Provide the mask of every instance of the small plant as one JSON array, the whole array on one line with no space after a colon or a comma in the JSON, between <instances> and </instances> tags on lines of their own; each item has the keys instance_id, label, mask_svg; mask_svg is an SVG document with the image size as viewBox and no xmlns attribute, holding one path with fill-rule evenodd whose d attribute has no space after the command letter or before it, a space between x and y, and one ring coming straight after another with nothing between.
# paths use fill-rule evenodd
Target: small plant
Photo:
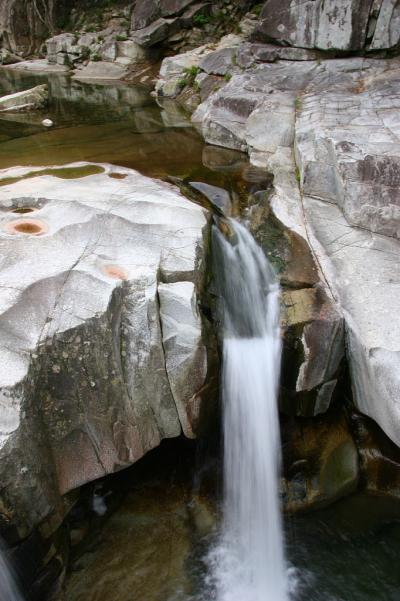
<instances>
[{"instance_id":1,"label":"small plant","mask_svg":"<svg viewBox=\"0 0 400 601\"><path fill-rule=\"evenodd\" d=\"M210 17L206 15L202 14L197 14L199 15L194 15L193 20L193 24L199 27L202 27L210 23L211 21Z\"/></svg>"},{"instance_id":2,"label":"small plant","mask_svg":"<svg viewBox=\"0 0 400 601\"><path fill-rule=\"evenodd\" d=\"M120 42L127 41L128 38L127 35L123 34L118 34L116 37L116 41Z\"/></svg>"},{"instance_id":3,"label":"small plant","mask_svg":"<svg viewBox=\"0 0 400 601\"><path fill-rule=\"evenodd\" d=\"M181 89L185 88L188 84L188 80L185 78L183 78L178 81L178 85Z\"/></svg>"},{"instance_id":4,"label":"small plant","mask_svg":"<svg viewBox=\"0 0 400 601\"><path fill-rule=\"evenodd\" d=\"M302 101L300 97L296 97L295 102L295 107L296 111L297 111L301 110L302 106Z\"/></svg>"},{"instance_id":5,"label":"small plant","mask_svg":"<svg viewBox=\"0 0 400 601\"><path fill-rule=\"evenodd\" d=\"M102 43L104 41L104 37L102 35L98 35L100 36L97 36L97 41L98 43Z\"/></svg>"},{"instance_id":6,"label":"small plant","mask_svg":"<svg viewBox=\"0 0 400 601\"><path fill-rule=\"evenodd\" d=\"M301 176L299 168L296 165L295 173L295 177L297 182L300 183L301 181Z\"/></svg>"},{"instance_id":7,"label":"small plant","mask_svg":"<svg viewBox=\"0 0 400 601\"><path fill-rule=\"evenodd\" d=\"M232 79L232 74L230 73L226 73L224 76L224 80L228 82Z\"/></svg>"},{"instance_id":8,"label":"small plant","mask_svg":"<svg viewBox=\"0 0 400 601\"><path fill-rule=\"evenodd\" d=\"M193 88L195 92L199 93L201 90L199 82L195 81L194 80L193 87Z\"/></svg>"},{"instance_id":9,"label":"small plant","mask_svg":"<svg viewBox=\"0 0 400 601\"><path fill-rule=\"evenodd\" d=\"M264 6L262 2L261 4L256 4L251 10L252 12L258 16L260 16L263 6Z\"/></svg>"},{"instance_id":10,"label":"small plant","mask_svg":"<svg viewBox=\"0 0 400 601\"><path fill-rule=\"evenodd\" d=\"M194 65L191 66L184 69L184 73L189 77L187 78L193 78L193 79L200 73L200 69L198 66Z\"/></svg>"},{"instance_id":11,"label":"small plant","mask_svg":"<svg viewBox=\"0 0 400 601\"><path fill-rule=\"evenodd\" d=\"M91 60L95 62L97 62L101 61L101 57L98 53L94 53L96 54L92 55Z\"/></svg>"}]
</instances>

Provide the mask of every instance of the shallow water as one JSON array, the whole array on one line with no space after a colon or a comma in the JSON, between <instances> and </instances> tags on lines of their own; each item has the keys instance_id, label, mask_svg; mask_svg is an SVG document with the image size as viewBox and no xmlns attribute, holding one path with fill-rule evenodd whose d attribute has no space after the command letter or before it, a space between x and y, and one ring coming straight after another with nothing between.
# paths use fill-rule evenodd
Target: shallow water
<instances>
[{"instance_id":1,"label":"shallow water","mask_svg":"<svg viewBox=\"0 0 400 601\"><path fill-rule=\"evenodd\" d=\"M42 113L0 116L0 167L61 165L77 161L107 162L136 169L153 177L179 176L219 185L237 194L252 186L252 173L242 155L226 150L207 147L184 115L172 105L158 107L145 88L114 84L110 86L73 82L65 76L28 76L0 70L0 93L8 93L45 82L49 83L51 98L49 109ZM130 491L120 507L109 519L74 564L65 595L66 601L201 601L212 599L206 558L218 535L217 530L204 532L193 517L193 506L206 523L210 523L204 503L192 496L191 482L177 486L169 478ZM400 547L400 505L378 497L356 495L325 510L285 519L287 558L296 601L400 601L400 570L398 566L398 551ZM47 130L40 123L45 116L55 121L55 127Z\"/></svg>"}]
</instances>

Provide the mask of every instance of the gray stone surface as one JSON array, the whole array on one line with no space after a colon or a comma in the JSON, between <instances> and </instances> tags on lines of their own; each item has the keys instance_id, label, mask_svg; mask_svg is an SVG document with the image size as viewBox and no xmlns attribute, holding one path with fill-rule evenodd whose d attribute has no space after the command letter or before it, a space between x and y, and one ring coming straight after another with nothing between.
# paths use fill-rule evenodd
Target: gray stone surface
<instances>
[{"instance_id":1,"label":"gray stone surface","mask_svg":"<svg viewBox=\"0 0 400 601\"><path fill-rule=\"evenodd\" d=\"M305 0L268 0L265 4L260 16L260 22L254 33L255 37L264 41L276 41L284 45L306 48L317 48L323 50L359 51L369 48L375 50L392 48L398 44L400 39L400 9L396 0L379 0L373 3L369 0ZM372 36L371 45L367 40Z\"/></svg>"},{"instance_id":2,"label":"gray stone surface","mask_svg":"<svg viewBox=\"0 0 400 601\"><path fill-rule=\"evenodd\" d=\"M0 296L0 355L3 368L0 375L0 454L2 465L1 507L13 507L21 537L52 512L57 523L64 511L62 494L89 481L127 466L160 443L162 438L177 436L182 431L193 437L199 410L198 390L204 384L206 352L202 340L202 327L197 309L196 290L201 275L202 231L206 223L203 209L187 200L173 186L147 178L132 170L105 165L96 167L74 164L76 179L64 179L62 170L53 175L18 167L0 173L0 178L16 178L0 187L0 242L2 258ZM31 208L31 213L17 213L22 206Z\"/></svg>"},{"instance_id":3,"label":"gray stone surface","mask_svg":"<svg viewBox=\"0 0 400 601\"><path fill-rule=\"evenodd\" d=\"M399 60L366 60L356 59L317 62L264 64L235 77L199 107L193 118L200 124L207 142L235 149L247 150L254 165L266 168L274 174L274 190L270 203L276 217L305 240L313 252L326 293L343 316L354 399L359 410L373 418L396 444L400 445L400 280L399 264L400 204L398 175L400 147L399 96ZM320 389L320 406L325 407L333 384L332 371L327 370L325 387ZM307 339L309 332L307 327L304 335L305 351L309 346Z\"/></svg>"},{"instance_id":4,"label":"gray stone surface","mask_svg":"<svg viewBox=\"0 0 400 601\"><path fill-rule=\"evenodd\" d=\"M47 85L43 84L30 89L0 97L0 112L16 112L36 110L43 108L46 106L48 99L48 90Z\"/></svg>"},{"instance_id":5,"label":"gray stone surface","mask_svg":"<svg viewBox=\"0 0 400 601\"><path fill-rule=\"evenodd\" d=\"M136 30L131 33L131 37L135 43L144 48L150 47L160 43L166 40L168 36L175 32L178 23L176 19L159 18L146 27L141 29Z\"/></svg>"},{"instance_id":6,"label":"gray stone surface","mask_svg":"<svg viewBox=\"0 0 400 601\"><path fill-rule=\"evenodd\" d=\"M105 61L90 61L87 65L82 68L75 71L73 75L74 79L89 80L95 79L102 80L122 80L128 73L127 65Z\"/></svg>"}]
</instances>

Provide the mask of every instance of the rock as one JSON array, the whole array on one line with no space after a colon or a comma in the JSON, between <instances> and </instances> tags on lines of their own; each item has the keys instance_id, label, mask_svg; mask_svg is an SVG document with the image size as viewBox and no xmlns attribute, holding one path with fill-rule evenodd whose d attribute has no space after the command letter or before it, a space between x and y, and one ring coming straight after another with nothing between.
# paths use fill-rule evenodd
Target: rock
<instances>
[{"instance_id":1,"label":"rock","mask_svg":"<svg viewBox=\"0 0 400 601\"><path fill-rule=\"evenodd\" d=\"M67 509L61 495L89 481L132 464L164 438L178 436L182 429L192 437L196 428L205 376L205 340L197 308L196 291L201 279L202 231L206 223L203 209L181 196L176 187L144 177L132 170L104 165L78 164L55 170L10 169L0 174L6 180L0 188L1 216L0 234L4 269L0 317L2 370L0 400L3 414L0 443L2 470L1 508L12 506L12 518L21 538L51 513L55 529ZM21 206L32 211L19 214Z\"/></svg>"},{"instance_id":2,"label":"rock","mask_svg":"<svg viewBox=\"0 0 400 601\"><path fill-rule=\"evenodd\" d=\"M132 38L135 43L144 48L150 47L165 41L172 32L174 32L178 23L176 19L171 19L159 18L146 27L145 28L136 30L131 33Z\"/></svg>"},{"instance_id":3,"label":"rock","mask_svg":"<svg viewBox=\"0 0 400 601\"><path fill-rule=\"evenodd\" d=\"M353 492L357 487L359 476L359 464L357 448L351 434L345 413L332 410L328 415L311 419L284 419L282 426L282 439L284 474L281 490L284 509L289 512L304 511L327 505Z\"/></svg>"},{"instance_id":4,"label":"rock","mask_svg":"<svg viewBox=\"0 0 400 601\"><path fill-rule=\"evenodd\" d=\"M40 73L65 73L69 71L69 67L63 65L55 64L49 64L46 59L34 59L32 60L25 60L18 63L6 66L5 68L10 70L31 72Z\"/></svg>"},{"instance_id":5,"label":"rock","mask_svg":"<svg viewBox=\"0 0 400 601\"><path fill-rule=\"evenodd\" d=\"M347 354L355 403L358 410L374 419L391 439L400 446L399 424L400 368L400 331L394 316L400 314L399 264L397 258L400 254L397 173L400 154L398 113L399 59L383 60L352 59L342 60L264 63L232 78L230 82L199 106L192 118L199 126L207 143L249 152L252 164L274 173L274 189L270 199L270 206L276 218L304 241L315 257L320 281L330 302L344 318ZM324 407L334 382L330 378L320 390L319 404Z\"/></svg>"},{"instance_id":6,"label":"rock","mask_svg":"<svg viewBox=\"0 0 400 601\"><path fill-rule=\"evenodd\" d=\"M220 75L223 76L234 68L236 57L236 47L231 48L224 48L208 54L199 62L199 67L208 74Z\"/></svg>"},{"instance_id":7,"label":"rock","mask_svg":"<svg viewBox=\"0 0 400 601\"><path fill-rule=\"evenodd\" d=\"M33 88L5 96L0 97L0 112L9 112L24 111L37 110L45 107L48 101L48 89L46 84L40 85Z\"/></svg>"},{"instance_id":8,"label":"rock","mask_svg":"<svg viewBox=\"0 0 400 601\"><path fill-rule=\"evenodd\" d=\"M61 54L65 55L71 53L75 53L77 38L75 34L69 33L63 33L46 40L47 59L50 64L58 62L58 55Z\"/></svg>"},{"instance_id":9,"label":"rock","mask_svg":"<svg viewBox=\"0 0 400 601\"><path fill-rule=\"evenodd\" d=\"M23 59L4 48L3 48L1 49L0 50L0 64L3 65L8 65L17 63L22 61Z\"/></svg>"},{"instance_id":10,"label":"rock","mask_svg":"<svg viewBox=\"0 0 400 601\"><path fill-rule=\"evenodd\" d=\"M42 121L42 125L46 127L51 127L55 124L54 123L51 119L45 119Z\"/></svg>"},{"instance_id":11,"label":"rock","mask_svg":"<svg viewBox=\"0 0 400 601\"><path fill-rule=\"evenodd\" d=\"M163 343L167 373L173 395L184 434L189 438L194 438L197 424L199 419L200 399L196 396L205 381L207 372L207 353L202 341L202 334L201 321L196 308L196 296L194 284L190 282L175 282L177 283L162 284L158 286Z\"/></svg>"},{"instance_id":12,"label":"rock","mask_svg":"<svg viewBox=\"0 0 400 601\"><path fill-rule=\"evenodd\" d=\"M319 57L317 51L302 48L282 47L271 44L251 43L244 43L239 46L236 57L237 65L242 68L248 68L258 63L269 62L274 62L278 60L303 61L315 60Z\"/></svg>"},{"instance_id":13,"label":"rock","mask_svg":"<svg viewBox=\"0 0 400 601\"><path fill-rule=\"evenodd\" d=\"M344 332L342 316L330 301L323 289L307 288L305 289L284 291L282 297L284 311L283 312L284 341L282 382L283 390L281 405L286 414L308 416L324 413L329 409L336 386L339 367L344 354Z\"/></svg>"},{"instance_id":14,"label":"rock","mask_svg":"<svg viewBox=\"0 0 400 601\"><path fill-rule=\"evenodd\" d=\"M368 418L354 413L351 420L353 431L359 454L360 460L360 468L363 485L370 491L381 495L384 494L393 497L400 498L400 450L384 433L375 422Z\"/></svg>"},{"instance_id":15,"label":"rock","mask_svg":"<svg viewBox=\"0 0 400 601\"><path fill-rule=\"evenodd\" d=\"M152 55L149 51L138 44L131 40L127 40L125 41L117 42L117 62L121 63L125 60L127 64L134 64L146 61L152 57Z\"/></svg>"},{"instance_id":16,"label":"rock","mask_svg":"<svg viewBox=\"0 0 400 601\"><path fill-rule=\"evenodd\" d=\"M309 1L305 3L300 0L293 2L286 0L267 0L260 15L260 23L255 32L255 36L266 41L275 40L280 44L307 48L318 48L324 50L361 50L365 45L368 21L371 2L367 0L344 0L340 2L333 0L326 2L319 0L315 2Z\"/></svg>"},{"instance_id":17,"label":"rock","mask_svg":"<svg viewBox=\"0 0 400 601\"><path fill-rule=\"evenodd\" d=\"M116 63L112 63L104 61L90 61L87 65L81 69L75 71L73 77L74 79L87 80L121 80L129 73L125 65Z\"/></svg>"},{"instance_id":18,"label":"rock","mask_svg":"<svg viewBox=\"0 0 400 601\"><path fill-rule=\"evenodd\" d=\"M138 0L135 4L132 14L131 28L133 31L145 28L158 18L160 15L159 1L155 0Z\"/></svg>"}]
</instances>

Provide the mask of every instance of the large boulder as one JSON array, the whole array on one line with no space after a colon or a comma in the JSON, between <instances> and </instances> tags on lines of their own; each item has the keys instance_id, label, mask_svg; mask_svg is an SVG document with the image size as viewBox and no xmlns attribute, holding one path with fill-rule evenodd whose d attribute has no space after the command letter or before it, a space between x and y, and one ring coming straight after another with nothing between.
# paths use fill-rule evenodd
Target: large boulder
<instances>
[{"instance_id":1,"label":"large boulder","mask_svg":"<svg viewBox=\"0 0 400 601\"><path fill-rule=\"evenodd\" d=\"M379 60L353 59L342 60L264 63L233 77L231 81L199 107L193 116L207 142L233 149L248 151L253 164L267 169L274 174L274 189L270 199L271 210L280 222L303 239L313 254L325 293L344 319L347 354L355 404L361 412L373 418L396 444L400 446L400 327L396 317L400 312L399 234L400 230L398 183L398 166L400 154L399 103L399 59ZM321 407L332 393L327 380ZM307 339L306 335L304 350L312 356Z\"/></svg>"},{"instance_id":2,"label":"large boulder","mask_svg":"<svg viewBox=\"0 0 400 601\"><path fill-rule=\"evenodd\" d=\"M323 50L358 51L366 49L377 50L387 49L395 47L400 42L400 10L397 3L391 0L379 0L375 2L368 0L320 0L314 1L292 0L268 0L261 11L260 22L254 34L256 38L266 41L275 41L281 44L304 48L317 48Z\"/></svg>"},{"instance_id":3,"label":"large boulder","mask_svg":"<svg viewBox=\"0 0 400 601\"><path fill-rule=\"evenodd\" d=\"M51 529L58 525L67 507L62 495L90 481L132 464L165 438L178 436L182 430L191 438L196 433L207 370L205 339L197 306L197 293L202 280L203 229L206 225L204 210L183 197L173 186L147 178L132 170L108 166L80 164L60 169L34 170L17 168L1 172L0 200L1 204L0 244L2 251L0 314L1 346L0 404L2 408L0 452L2 466L0 514L14 521L21 538L51 514Z\"/></svg>"}]
</instances>

